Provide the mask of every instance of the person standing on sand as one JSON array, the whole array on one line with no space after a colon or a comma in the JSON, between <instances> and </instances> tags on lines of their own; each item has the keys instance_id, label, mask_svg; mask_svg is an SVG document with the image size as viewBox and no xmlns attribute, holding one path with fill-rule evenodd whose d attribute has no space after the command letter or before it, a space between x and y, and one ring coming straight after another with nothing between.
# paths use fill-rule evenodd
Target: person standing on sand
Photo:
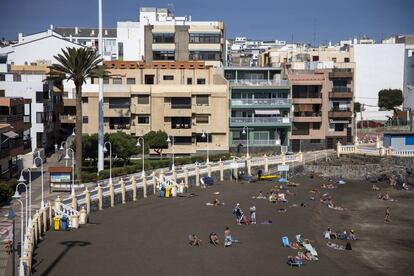
<instances>
[{"instance_id":1,"label":"person standing on sand","mask_svg":"<svg viewBox=\"0 0 414 276\"><path fill-rule=\"evenodd\" d=\"M385 213L384 223L385 222L387 223L390 222L390 207L387 207Z\"/></svg>"}]
</instances>

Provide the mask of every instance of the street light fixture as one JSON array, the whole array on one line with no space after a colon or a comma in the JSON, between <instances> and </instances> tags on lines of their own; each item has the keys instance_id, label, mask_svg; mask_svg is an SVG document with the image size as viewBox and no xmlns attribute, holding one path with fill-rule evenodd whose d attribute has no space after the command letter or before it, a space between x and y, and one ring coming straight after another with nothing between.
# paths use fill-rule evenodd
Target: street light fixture
<instances>
[{"instance_id":1,"label":"street light fixture","mask_svg":"<svg viewBox=\"0 0 414 276\"><path fill-rule=\"evenodd\" d=\"M168 136L166 141L167 143L171 143L172 147L172 170L176 169L175 168L174 161L175 155L174 157L175 153L174 140L174 136L172 136L171 135L172 139L170 139L170 136L169 136Z\"/></svg>"},{"instance_id":2,"label":"street light fixture","mask_svg":"<svg viewBox=\"0 0 414 276\"><path fill-rule=\"evenodd\" d=\"M26 220L26 224L29 225L31 221L32 210L31 206L32 208L32 170L29 168L25 168L21 170L20 176L18 180L19 183L25 183L26 181L24 177L23 178L23 173L24 171L28 171L29 173L29 210L29 217L27 222Z\"/></svg>"},{"instance_id":3,"label":"street light fixture","mask_svg":"<svg viewBox=\"0 0 414 276\"><path fill-rule=\"evenodd\" d=\"M21 185L25 186L25 204L26 208L25 215L25 225L27 230L28 222L28 195L27 197L28 188L26 184L22 182L21 182L17 184L15 192L12 198L16 199L20 199L21 197L21 196L18 190L18 187Z\"/></svg>"},{"instance_id":4,"label":"street light fixture","mask_svg":"<svg viewBox=\"0 0 414 276\"><path fill-rule=\"evenodd\" d=\"M32 169L37 169L36 160L39 159L41 163L41 208L44 208L44 176L43 163L43 159L39 156L38 156L33 159L33 165Z\"/></svg>"},{"instance_id":5,"label":"street light fixture","mask_svg":"<svg viewBox=\"0 0 414 276\"><path fill-rule=\"evenodd\" d=\"M136 145L137 147L141 147L140 139L142 142L142 177L146 176L145 175L145 170L144 166L145 158L145 151L144 153L145 147L145 141L143 137L139 137L137 140L137 144Z\"/></svg>"},{"instance_id":6,"label":"street light fixture","mask_svg":"<svg viewBox=\"0 0 414 276\"><path fill-rule=\"evenodd\" d=\"M247 139L247 152L246 157L249 158L249 130L250 130L246 125L244 128L243 126L242 134L248 134L246 135Z\"/></svg>"},{"instance_id":7,"label":"street light fixture","mask_svg":"<svg viewBox=\"0 0 414 276\"><path fill-rule=\"evenodd\" d=\"M203 130L201 137L204 138L206 138L207 141L206 146L206 155L207 153L206 164L210 163L209 162L209 134L207 133L208 132Z\"/></svg>"},{"instance_id":8,"label":"street light fixture","mask_svg":"<svg viewBox=\"0 0 414 276\"><path fill-rule=\"evenodd\" d=\"M76 127L73 128L72 136L75 136L76 135L75 131Z\"/></svg>"},{"instance_id":9,"label":"street light fixture","mask_svg":"<svg viewBox=\"0 0 414 276\"><path fill-rule=\"evenodd\" d=\"M64 158L66 161L70 160L72 161L71 165L72 169L72 180L71 191L71 195L73 195L75 194L74 183L75 173L74 169L75 170L74 151L72 148L67 148L66 150L66 154ZM69 151L71 151L71 158L69 155Z\"/></svg>"},{"instance_id":10,"label":"street light fixture","mask_svg":"<svg viewBox=\"0 0 414 276\"><path fill-rule=\"evenodd\" d=\"M106 141L104 144L103 151L104 154L108 152L108 150L106 146L106 144L109 144L109 153L110 169L110 173L109 184L112 185L112 145L110 141Z\"/></svg>"}]
</instances>

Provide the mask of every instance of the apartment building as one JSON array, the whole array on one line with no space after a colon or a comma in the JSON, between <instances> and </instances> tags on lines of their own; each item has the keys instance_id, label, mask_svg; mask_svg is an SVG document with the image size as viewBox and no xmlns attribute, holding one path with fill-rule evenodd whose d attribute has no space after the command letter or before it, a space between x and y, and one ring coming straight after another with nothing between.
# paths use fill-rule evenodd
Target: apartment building
<instances>
[{"instance_id":1,"label":"apartment building","mask_svg":"<svg viewBox=\"0 0 414 276\"><path fill-rule=\"evenodd\" d=\"M226 59L225 34L224 23L220 21L192 21L191 16L175 16L169 9L163 8L141 7L138 22L117 22L118 60L145 60L148 65L153 61L204 61L206 65L221 66Z\"/></svg>"},{"instance_id":2,"label":"apartment building","mask_svg":"<svg viewBox=\"0 0 414 276\"><path fill-rule=\"evenodd\" d=\"M354 94L353 63L343 65L340 69L338 63L336 68L310 71L308 70L292 70L289 74L289 79L292 89L293 115L292 132L291 139L293 151L298 151L315 150L329 148L333 148L339 140L343 144L352 143L354 134L353 102Z\"/></svg>"},{"instance_id":3,"label":"apartment building","mask_svg":"<svg viewBox=\"0 0 414 276\"><path fill-rule=\"evenodd\" d=\"M23 98L18 98L0 97L0 179L8 179L14 176L17 171L17 163L20 155L26 154L31 151L30 130L31 124L30 119L30 115L25 115L25 106L27 103L30 107L30 101Z\"/></svg>"},{"instance_id":4,"label":"apartment building","mask_svg":"<svg viewBox=\"0 0 414 276\"><path fill-rule=\"evenodd\" d=\"M183 155L206 151L208 146L210 152L228 151L228 90L227 81L218 73L216 68L206 66L204 62L154 62L150 64L143 62L106 62L112 77L104 80L104 133L112 133L120 131L136 136L142 136L151 131L162 130L174 138L174 153ZM97 80L93 80L91 84L84 85L82 93L83 109L83 132L89 134L98 133L98 87ZM61 122L70 130L75 126L75 99L64 98L64 112L60 117ZM171 147L162 151L167 154L172 153L173 149ZM202 137L203 131L209 137Z\"/></svg>"},{"instance_id":5,"label":"apartment building","mask_svg":"<svg viewBox=\"0 0 414 276\"><path fill-rule=\"evenodd\" d=\"M247 149L247 145L253 148L257 151L274 151L282 145L289 146L289 134L291 127L291 103L289 82L285 77L281 68L244 68L238 67L236 68L225 68L225 77L229 81L230 97L230 117L229 144L233 149L241 145Z\"/></svg>"}]
</instances>

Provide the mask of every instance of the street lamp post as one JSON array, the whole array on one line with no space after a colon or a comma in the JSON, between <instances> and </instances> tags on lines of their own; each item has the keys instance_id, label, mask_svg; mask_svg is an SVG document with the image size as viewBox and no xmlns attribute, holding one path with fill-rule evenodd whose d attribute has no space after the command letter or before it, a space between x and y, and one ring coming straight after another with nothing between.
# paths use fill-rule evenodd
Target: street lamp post
<instances>
[{"instance_id":1,"label":"street lamp post","mask_svg":"<svg viewBox=\"0 0 414 276\"><path fill-rule=\"evenodd\" d=\"M170 136L173 138L171 140L169 135L166 141L166 142L171 143L172 147L172 170L176 169L175 168L174 161L175 150L174 141L174 136Z\"/></svg>"},{"instance_id":2,"label":"street lamp post","mask_svg":"<svg viewBox=\"0 0 414 276\"><path fill-rule=\"evenodd\" d=\"M112 182L112 145L110 141L106 141L104 144L103 151L103 153L107 153L108 151L107 147L106 149L106 144L109 144L109 154L110 170L109 168L110 174L109 183L111 186Z\"/></svg>"},{"instance_id":3,"label":"street lamp post","mask_svg":"<svg viewBox=\"0 0 414 276\"><path fill-rule=\"evenodd\" d=\"M21 182L17 184L16 188L15 193L12 198L20 198L21 196L18 190L18 187L21 185L25 186L25 207L26 205L25 214L25 224L24 224L27 229L28 223L28 198L27 196L28 188L26 184L22 182Z\"/></svg>"},{"instance_id":4,"label":"street lamp post","mask_svg":"<svg viewBox=\"0 0 414 276\"><path fill-rule=\"evenodd\" d=\"M246 156L248 159L249 155L249 128L247 126L243 127L243 129L242 134L246 134L247 140L247 152Z\"/></svg>"},{"instance_id":5,"label":"street lamp post","mask_svg":"<svg viewBox=\"0 0 414 276\"><path fill-rule=\"evenodd\" d=\"M43 163L43 159L39 156L38 156L34 158L33 163L33 167L31 168L35 169L37 168L36 161L38 159L40 160L41 164L41 208L44 208L44 176Z\"/></svg>"},{"instance_id":6,"label":"street lamp post","mask_svg":"<svg viewBox=\"0 0 414 276\"><path fill-rule=\"evenodd\" d=\"M26 220L26 224L29 225L31 221L32 209L32 172L30 168L24 168L26 169L22 169L21 172L20 176L18 180L19 183L25 183L26 181L24 177L23 178L23 173L25 170L29 172L29 192L30 190L29 197L29 217L27 222Z\"/></svg>"},{"instance_id":7,"label":"street lamp post","mask_svg":"<svg viewBox=\"0 0 414 276\"><path fill-rule=\"evenodd\" d=\"M136 146L139 147L141 146L140 139L142 142L142 177L146 176L145 175L145 169L144 167L145 157L144 153L145 155L145 141L143 137L139 137L137 140L137 142Z\"/></svg>"},{"instance_id":8,"label":"street lamp post","mask_svg":"<svg viewBox=\"0 0 414 276\"><path fill-rule=\"evenodd\" d=\"M23 257L23 245L24 237L23 239L24 222L23 224L24 216L24 207L23 203L20 199L20 193L19 195L17 191L17 196L16 194L12 197L21 204L21 225L20 234L21 238L20 251L20 256ZM14 247L14 242L13 244L13 249ZM13 234L14 236L14 233Z\"/></svg>"},{"instance_id":9,"label":"street lamp post","mask_svg":"<svg viewBox=\"0 0 414 276\"><path fill-rule=\"evenodd\" d=\"M70 160L71 158L72 164L71 162L72 168L72 180L71 191L71 195L74 195L75 193L74 184L75 172L74 174L75 166L74 155L75 153L73 149L71 148L67 148L66 150L66 154L64 158L66 160ZM68 155L69 151L71 151L71 157Z\"/></svg>"},{"instance_id":10,"label":"street lamp post","mask_svg":"<svg viewBox=\"0 0 414 276\"><path fill-rule=\"evenodd\" d=\"M202 138L206 138L207 143L205 144L207 144L206 149L207 156L206 160L206 164L210 163L209 162L209 134L207 133L208 132L203 130L203 132L201 136Z\"/></svg>"},{"instance_id":11,"label":"street lamp post","mask_svg":"<svg viewBox=\"0 0 414 276\"><path fill-rule=\"evenodd\" d=\"M63 153L63 150L66 154L67 143L66 141L62 141L61 144L60 148L58 149L61 150ZM68 164L67 165L68 161L66 159L65 161L65 165L67 168Z\"/></svg>"}]
</instances>

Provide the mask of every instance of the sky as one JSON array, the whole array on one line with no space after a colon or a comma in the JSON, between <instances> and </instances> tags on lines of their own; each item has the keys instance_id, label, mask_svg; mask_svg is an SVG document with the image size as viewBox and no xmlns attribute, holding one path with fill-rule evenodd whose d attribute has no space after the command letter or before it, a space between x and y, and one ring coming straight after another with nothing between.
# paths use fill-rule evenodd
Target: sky
<instances>
[{"instance_id":1,"label":"sky","mask_svg":"<svg viewBox=\"0 0 414 276\"><path fill-rule=\"evenodd\" d=\"M299 42L318 43L336 42L340 40L363 35L379 40L384 37L399 34L414 34L414 0L261 0L249 1L241 0L103 0L103 13L104 27L116 27L116 21L137 21L139 7L167 7L172 2L174 13L178 16L191 15L193 21L210 20L219 20L225 22L227 38L243 36L253 39L282 40ZM56 27L98 27L98 0L0 0L0 38L16 39L18 33L28 34L46 30L52 24Z\"/></svg>"}]
</instances>

